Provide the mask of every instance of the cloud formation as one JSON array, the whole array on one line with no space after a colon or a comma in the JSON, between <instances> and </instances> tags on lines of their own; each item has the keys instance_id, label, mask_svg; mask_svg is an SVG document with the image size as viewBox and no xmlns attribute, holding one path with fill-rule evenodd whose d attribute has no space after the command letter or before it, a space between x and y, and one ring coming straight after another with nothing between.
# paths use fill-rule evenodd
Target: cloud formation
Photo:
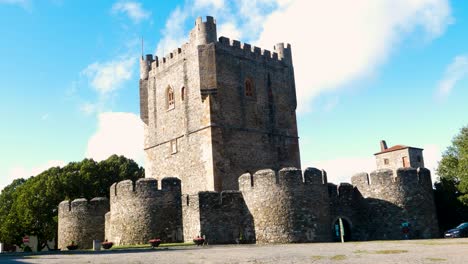
<instances>
[{"instance_id":1,"label":"cloud formation","mask_svg":"<svg viewBox=\"0 0 468 264\"><path fill-rule=\"evenodd\" d=\"M98 115L98 127L96 132L89 139L85 156L93 159L97 161L105 160L110 156L114 154L121 155L134 160L142 166L144 162L143 141L143 123L140 119L140 117L132 113L118 112L105 112Z\"/></svg>"},{"instance_id":2,"label":"cloud formation","mask_svg":"<svg viewBox=\"0 0 468 264\"><path fill-rule=\"evenodd\" d=\"M188 19L192 20L200 14L209 14L215 16L218 26L218 36L225 35L234 39L238 38L266 49L272 49L274 44L281 42L288 42L292 44L293 58L295 70L299 112L307 111L311 101L317 96L325 92L341 89L350 83L374 75L402 40L410 34L421 34L428 41L441 35L452 21L449 0L364 0L348 1L332 0L328 1L314 0L240 0L235 2L216 0L187 0L184 5L176 8L169 17L162 32L163 36L156 49L156 54L161 55L181 45L187 39L185 25Z\"/></svg>"},{"instance_id":3,"label":"cloud formation","mask_svg":"<svg viewBox=\"0 0 468 264\"><path fill-rule=\"evenodd\" d=\"M338 184L342 182L351 182L351 177L355 174L362 172L370 173L376 169L376 163L374 155L371 154L367 157L341 157L336 159L326 160L309 161L302 164L302 168L304 169L308 167L314 167L325 170L327 173L328 182ZM424 166L431 171L432 181L435 182L437 178L435 171L441 158L441 151L438 145L433 144L423 145Z\"/></svg>"},{"instance_id":4,"label":"cloud formation","mask_svg":"<svg viewBox=\"0 0 468 264\"><path fill-rule=\"evenodd\" d=\"M127 15L134 23L138 23L144 20L149 18L151 14L151 12L144 10L141 3L134 1L122 1L115 3L112 7L111 11L113 14L122 13Z\"/></svg>"},{"instance_id":5,"label":"cloud formation","mask_svg":"<svg viewBox=\"0 0 468 264\"><path fill-rule=\"evenodd\" d=\"M0 0L0 4L7 4L20 6L22 8L28 10L31 8L31 1L29 0Z\"/></svg>"},{"instance_id":6,"label":"cloud formation","mask_svg":"<svg viewBox=\"0 0 468 264\"><path fill-rule=\"evenodd\" d=\"M92 87L101 94L105 94L113 91L121 87L122 83L128 80L132 77L133 68L136 62L137 58L128 56L120 59L106 62L95 62L89 65L82 71L82 75L87 77Z\"/></svg>"},{"instance_id":7,"label":"cloud formation","mask_svg":"<svg viewBox=\"0 0 468 264\"><path fill-rule=\"evenodd\" d=\"M273 44L280 42L288 42L292 44L293 60L294 62L299 111L308 111L307 107L313 98L324 92L341 88L353 81L373 75L386 60L398 44L411 33L416 34L424 33L426 39L436 38L443 33L452 20L450 6L448 0L419 0L415 1L401 0L381 1L369 0L347 1L332 0L328 1L307 1L294 0L281 2L281 7L268 16L262 25L263 29L256 43L262 47L269 47Z\"/></svg>"},{"instance_id":8,"label":"cloud formation","mask_svg":"<svg viewBox=\"0 0 468 264\"><path fill-rule=\"evenodd\" d=\"M15 179L21 178L25 178L26 179L32 176L36 176L42 172L52 167L62 167L66 165L66 162L65 162L61 160L50 160L45 163L35 167L29 168L22 166L16 166L9 169L7 173L7 177L0 177L0 190L1 190L8 185Z\"/></svg>"},{"instance_id":9,"label":"cloud formation","mask_svg":"<svg viewBox=\"0 0 468 264\"><path fill-rule=\"evenodd\" d=\"M453 60L449 66L447 67L443 77L439 82L437 89L436 95L437 99L445 99L450 94L457 83L468 76L468 55L457 55Z\"/></svg>"}]
</instances>

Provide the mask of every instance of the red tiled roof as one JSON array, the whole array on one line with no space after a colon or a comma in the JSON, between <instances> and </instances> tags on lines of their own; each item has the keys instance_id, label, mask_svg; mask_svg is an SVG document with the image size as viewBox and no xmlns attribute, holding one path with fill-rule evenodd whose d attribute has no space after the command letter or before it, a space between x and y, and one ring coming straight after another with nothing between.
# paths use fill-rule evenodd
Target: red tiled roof
<instances>
[{"instance_id":1,"label":"red tiled roof","mask_svg":"<svg viewBox=\"0 0 468 264\"><path fill-rule=\"evenodd\" d=\"M384 150L384 151L379 152L374 154L375 155L379 154L393 151L400 150L408 148L412 148L411 147L403 145L397 145L393 146Z\"/></svg>"}]
</instances>

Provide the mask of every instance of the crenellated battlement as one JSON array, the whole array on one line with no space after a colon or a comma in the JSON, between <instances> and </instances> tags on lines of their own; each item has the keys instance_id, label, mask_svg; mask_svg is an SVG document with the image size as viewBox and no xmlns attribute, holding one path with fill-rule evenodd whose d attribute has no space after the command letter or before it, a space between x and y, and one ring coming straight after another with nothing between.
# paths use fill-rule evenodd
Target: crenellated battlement
<instances>
[{"instance_id":1,"label":"crenellated battlement","mask_svg":"<svg viewBox=\"0 0 468 264\"><path fill-rule=\"evenodd\" d=\"M219 38L217 46L236 54L253 60L264 62L279 62L288 64L292 64L291 45L286 43L286 48L284 43L280 43L274 46L274 53L269 50L262 49L256 46L252 46L247 43L242 43L238 40L232 40L224 36Z\"/></svg>"},{"instance_id":2,"label":"crenellated battlement","mask_svg":"<svg viewBox=\"0 0 468 264\"><path fill-rule=\"evenodd\" d=\"M356 187L349 183L341 183L338 185L332 183L328 183L328 191L329 197L333 199L334 198L345 199L352 200L354 194L355 188Z\"/></svg>"},{"instance_id":3,"label":"crenellated battlement","mask_svg":"<svg viewBox=\"0 0 468 264\"><path fill-rule=\"evenodd\" d=\"M157 197L168 193L172 194L176 194L180 193L181 188L181 184L180 179L173 177L164 177L161 182L161 189L158 189L158 180L153 178L144 178L140 179L134 182L130 180L126 180L119 182L113 184L110 188L110 196L112 201L112 197L120 196L124 197L135 196L140 196Z\"/></svg>"},{"instance_id":4,"label":"crenellated battlement","mask_svg":"<svg viewBox=\"0 0 468 264\"><path fill-rule=\"evenodd\" d=\"M382 169L373 171L369 174L365 173L360 173L353 175L351 180L353 184L361 187L368 186L378 186L401 185L411 185L415 184L424 185L431 184L430 171L425 168L400 168L396 170L396 176L393 170L389 169Z\"/></svg>"},{"instance_id":5,"label":"crenellated battlement","mask_svg":"<svg viewBox=\"0 0 468 264\"><path fill-rule=\"evenodd\" d=\"M250 188L262 188L274 186L298 187L306 185L327 185L327 176L325 171L314 168L307 168L304 172L304 177L302 174L301 170L293 167L289 167L276 171L269 169L259 170L253 174L247 173L244 174L239 177L239 183L240 189L244 191Z\"/></svg>"},{"instance_id":6,"label":"crenellated battlement","mask_svg":"<svg viewBox=\"0 0 468 264\"><path fill-rule=\"evenodd\" d=\"M59 213L64 214L71 212L73 213L77 212L86 213L98 212L103 210L105 211L109 211L109 200L105 197L98 197L88 200L84 198L79 198L72 201L67 200L63 201L59 204Z\"/></svg>"},{"instance_id":7,"label":"crenellated battlement","mask_svg":"<svg viewBox=\"0 0 468 264\"><path fill-rule=\"evenodd\" d=\"M76 199L71 202L67 200L60 203L58 207L58 233L59 231L58 244L59 248L65 248L71 240L76 242L80 249L84 249L91 248L93 239L104 240L105 215L110 209L109 199L102 197L97 197L99 198L94 198L89 201L87 199L83 198Z\"/></svg>"}]
</instances>

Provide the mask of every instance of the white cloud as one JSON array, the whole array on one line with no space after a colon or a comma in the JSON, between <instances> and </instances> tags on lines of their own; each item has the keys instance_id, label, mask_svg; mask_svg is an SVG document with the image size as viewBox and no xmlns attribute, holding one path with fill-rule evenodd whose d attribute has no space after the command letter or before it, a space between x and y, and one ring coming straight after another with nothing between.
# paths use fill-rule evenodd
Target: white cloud
<instances>
[{"instance_id":1,"label":"white cloud","mask_svg":"<svg viewBox=\"0 0 468 264\"><path fill-rule=\"evenodd\" d=\"M365 172L369 173L376 168L376 163L374 157L344 157L331 160L314 161L303 164L303 170L307 167L314 167L325 170L327 172L327 176L328 182L338 184L342 182L351 182L351 178L355 173Z\"/></svg>"},{"instance_id":2,"label":"white cloud","mask_svg":"<svg viewBox=\"0 0 468 264\"><path fill-rule=\"evenodd\" d=\"M268 47L279 42L288 42L292 44L293 59L294 63L299 110L307 110L306 107L314 97L326 91L340 88L345 84L374 74L379 65L383 63L398 43L408 34L424 32L429 39L437 37L442 34L451 21L449 1L445 0L393 0L385 1L367 0L345 1L334 0L324 1L284 1L279 5L283 7L269 15L263 24L263 30L257 42L261 47Z\"/></svg>"},{"instance_id":3,"label":"white cloud","mask_svg":"<svg viewBox=\"0 0 468 264\"><path fill-rule=\"evenodd\" d=\"M0 4L7 4L20 6L22 8L28 10L30 10L31 6L31 1L29 0L0 0Z\"/></svg>"},{"instance_id":4,"label":"white cloud","mask_svg":"<svg viewBox=\"0 0 468 264\"><path fill-rule=\"evenodd\" d=\"M175 49L181 45L185 41L186 37L184 29L184 25L185 21L189 15L187 11L177 7L171 14L166 22L165 28L162 31L162 37L159 42L156 49L156 54L160 56L165 56L169 52Z\"/></svg>"},{"instance_id":5,"label":"white cloud","mask_svg":"<svg viewBox=\"0 0 468 264\"><path fill-rule=\"evenodd\" d=\"M85 114L88 115L90 115L97 112L98 108L98 104L88 103L90 102L86 102L80 105L80 111Z\"/></svg>"},{"instance_id":6,"label":"white cloud","mask_svg":"<svg viewBox=\"0 0 468 264\"><path fill-rule=\"evenodd\" d=\"M315 0L240 0L235 2L211 0L187 0L183 6L178 6L169 17L162 32L163 36L156 49L157 55L164 55L182 44L186 37L185 22L201 14L209 13L218 20L218 34L234 39L244 38L243 41L252 43L266 49L272 49L274 44L281 42L288 42L292 44L293 58L295 69L299 111L305 111L313 98L324 92L341 88L350 83L373 75L395 49L401 41L410 34L419 34L429 40L440 36L452 21L450 5L448 0L363 0L349 1L331 0L327 1Z\"/></svg>"},{"instance_id":7,"label":"white cloud","mask_svg":"<svg viewBox=\"0 0 468 264\"><path fill-rule=\"evenodd\" d=\"M436 95L437 99L445 99L451 92L457 83L464 78L468 77L468 55L459 55L454 58L451 64L447 67L443 77L439 82Z\"/></svg>"},{"instance_id":8,"label":"white cloud","mask_svg":"<svg viewBox=\"0 0 468 264\"><path fill-rule=\"evenodd\" d=\"M433 144L423 145L424 152L423 150L424 163L426 164L424 164L427 169L431 170L431 174L433 183L437 179L438 175L436 174L436 170L438 166L438 164L442 157L442 153L440 147L437 145Z\"/></svg>"},{"instance_id":9,"label":"white cloud","mask_svg":"<svg viewBox=\"0 0 468 264\"><path fill-rule=\"evenodd\" d=\"M223 0L194 0L194 4L195 9L209 8L213 8L218 9L223 8L225 5L225 1Z\"/></svg>"},{"instance_id":10,"label":"white cloud","mask_svg":"<svg viewBox=\"0 0 468 264\"><path fill-rule=\"evenodd\" d=\"M225 36L231 38L229 39L234 39L238 40L242 38L242 33L238 27L233 23L232 22L228 22L218 26L217 29L218 36Z\"/></svg>"},{"instance_id":11,"label":"white cloud","mask_svg":"<svg viewBox=\"0 0 468 264\"><path fill-rule=\"evenodd\" d=\"M119 13L123 13L127 15L134 23L138 23L144 20L149 18L151 14L151 12L147 11L144 10L141 3L133 1L122 1L115 3L112 7L111 11L115 14Z\"/></svg>"},{"instance_id":12,"label":"white cloud","mask_svg":"<svg viewBox=\"0 0 468 264\"><path fill-rule=\"evenodd\" d=\"M335 159L319 161L313 161L302 164L302 168L310 167L314 167L325 170L327 173L328 182L338 184L342 182L346 182L351 183L351 177L356 174L362 172L370 173L376 169L376 162L374 156L370 156L368 157L343 157ZM435 171L441 158L441 152L439 146L434 144L423 145L424 164L427 169L431 170L431 174L433 183L437 178Z\"/></svg>"},{"instance_id":13,"label":"white cloud","mask_svg":"<svg viewBox=\"0 0 468 264\"><path fill-rule=\"evenodd\" d=\"M8 185L15 179L22 178L28 178L31 176L35 176L48 169L52 167L58 167L56 166L62 167L66 165L66 162L59 160L51 160L43 164L35 167L29 168L22 166L16 166L9 169L7 173L7 177L0 177L0 190L1 190Z\"/></svg>"},{"instance_id":14,"label":"white cloud","mask_svg":"<svg viewBox=\"0 0 468 264\"><path fill-rule=\"evenodd\" d=\"M247 38L243 40L249 42L257 37L261 31L263 22L269 13L279 4L274 0L257 0L253 1L249 0L232 1L216 0L187 0L183 6L178 6L170 15L166 22L165 28L162 31L162 37L157 46L156 50L156 54L160 56L165 55L182 44L187 41L187 35L188 31L185 26L188 19L191 23L201 14L208 14L212 16L217 20L218 32L218 36L225 36L234 39Z\"/></svg>"},{"instance_id":15,"label":"white cloud","mask_svg":"<svg viewBox=\"0 0 468 264\"><path fill-rule=\"evenodd\" d=\"M98 127L96 132L89 139L85 156L92 159L99 161L106 159L113 154L124 155L125 157L133 159L141 165L144 163L143 138L143 123L140 119L140 117L132 113L118 112L105 112L98 115Z\"/></svg>"},{"instance_id":16,"label":"white cloud","mask_svg":"<svg viewBox=\"0 0 468 264\"><path fill-rule=\"evenodd\" d=\"M102 63L103 62L96 62L89 65L82 71L82 74L86 76L89 80L94 89L95 89L102 94L106 94L119 88L123 82L127 81L132 77L133 67L136 61L136 57L124 57L120 59Z\"/></svg>"}]
</instances>

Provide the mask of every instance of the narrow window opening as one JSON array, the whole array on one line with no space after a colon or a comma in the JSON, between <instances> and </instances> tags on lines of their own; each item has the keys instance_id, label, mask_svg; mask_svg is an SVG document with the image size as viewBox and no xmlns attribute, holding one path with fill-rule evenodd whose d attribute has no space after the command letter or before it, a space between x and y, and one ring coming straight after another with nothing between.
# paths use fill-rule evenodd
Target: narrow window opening
<instances>
[{"instance_id":1,"label":"narrow window opening","mask_svg":"<svg viewBox=\"0 0 468 264\"><path fill-rule=\"evenodd\" d=\"M169 109L173 109L175 106L174 93L173 89L169 86L167 89L167 108Z\"/></svg>"},{"instance_id":2,"label":"narrow window opening","mask_svg":"<svg viewBox=\"0 0 468 264\"><path fill-rule=\"evenodd\" d=\"M248 97L254 97L255 92L253 82L249 77L247 80L246 78L245 85L245 95Z\"/></svg>"},{"instance_id":3,"label":"narrow window opening","mask_svg":"<svg viewBox=\"0 0 468 264\"><path fill-rule=\"evenodd\" d=\"M178 150L177 149L177 140L175 139L170 141L170 146L171 154L176 154Z\"/></svg>"},{"instance_id":4,"label":"narrow window opening","mask_svg":"<svg viewBox=\"0 0 468 264\"><path fill-rule=\"evenodd\" d=\"M386 159L384 159L384 164L387 165L389 164L389 159L384 158Z\"/></svg>"},{"instance_id":5,"label":"narrow window opening","mask_svg":"<svg viewBox=\"0 0 468 264\"><path fill-rule=\"evenodd\" d=\"M185 87L182 87L181 90L181 101L184 101L185 99Z\"/></svg>"}]
</instances>

